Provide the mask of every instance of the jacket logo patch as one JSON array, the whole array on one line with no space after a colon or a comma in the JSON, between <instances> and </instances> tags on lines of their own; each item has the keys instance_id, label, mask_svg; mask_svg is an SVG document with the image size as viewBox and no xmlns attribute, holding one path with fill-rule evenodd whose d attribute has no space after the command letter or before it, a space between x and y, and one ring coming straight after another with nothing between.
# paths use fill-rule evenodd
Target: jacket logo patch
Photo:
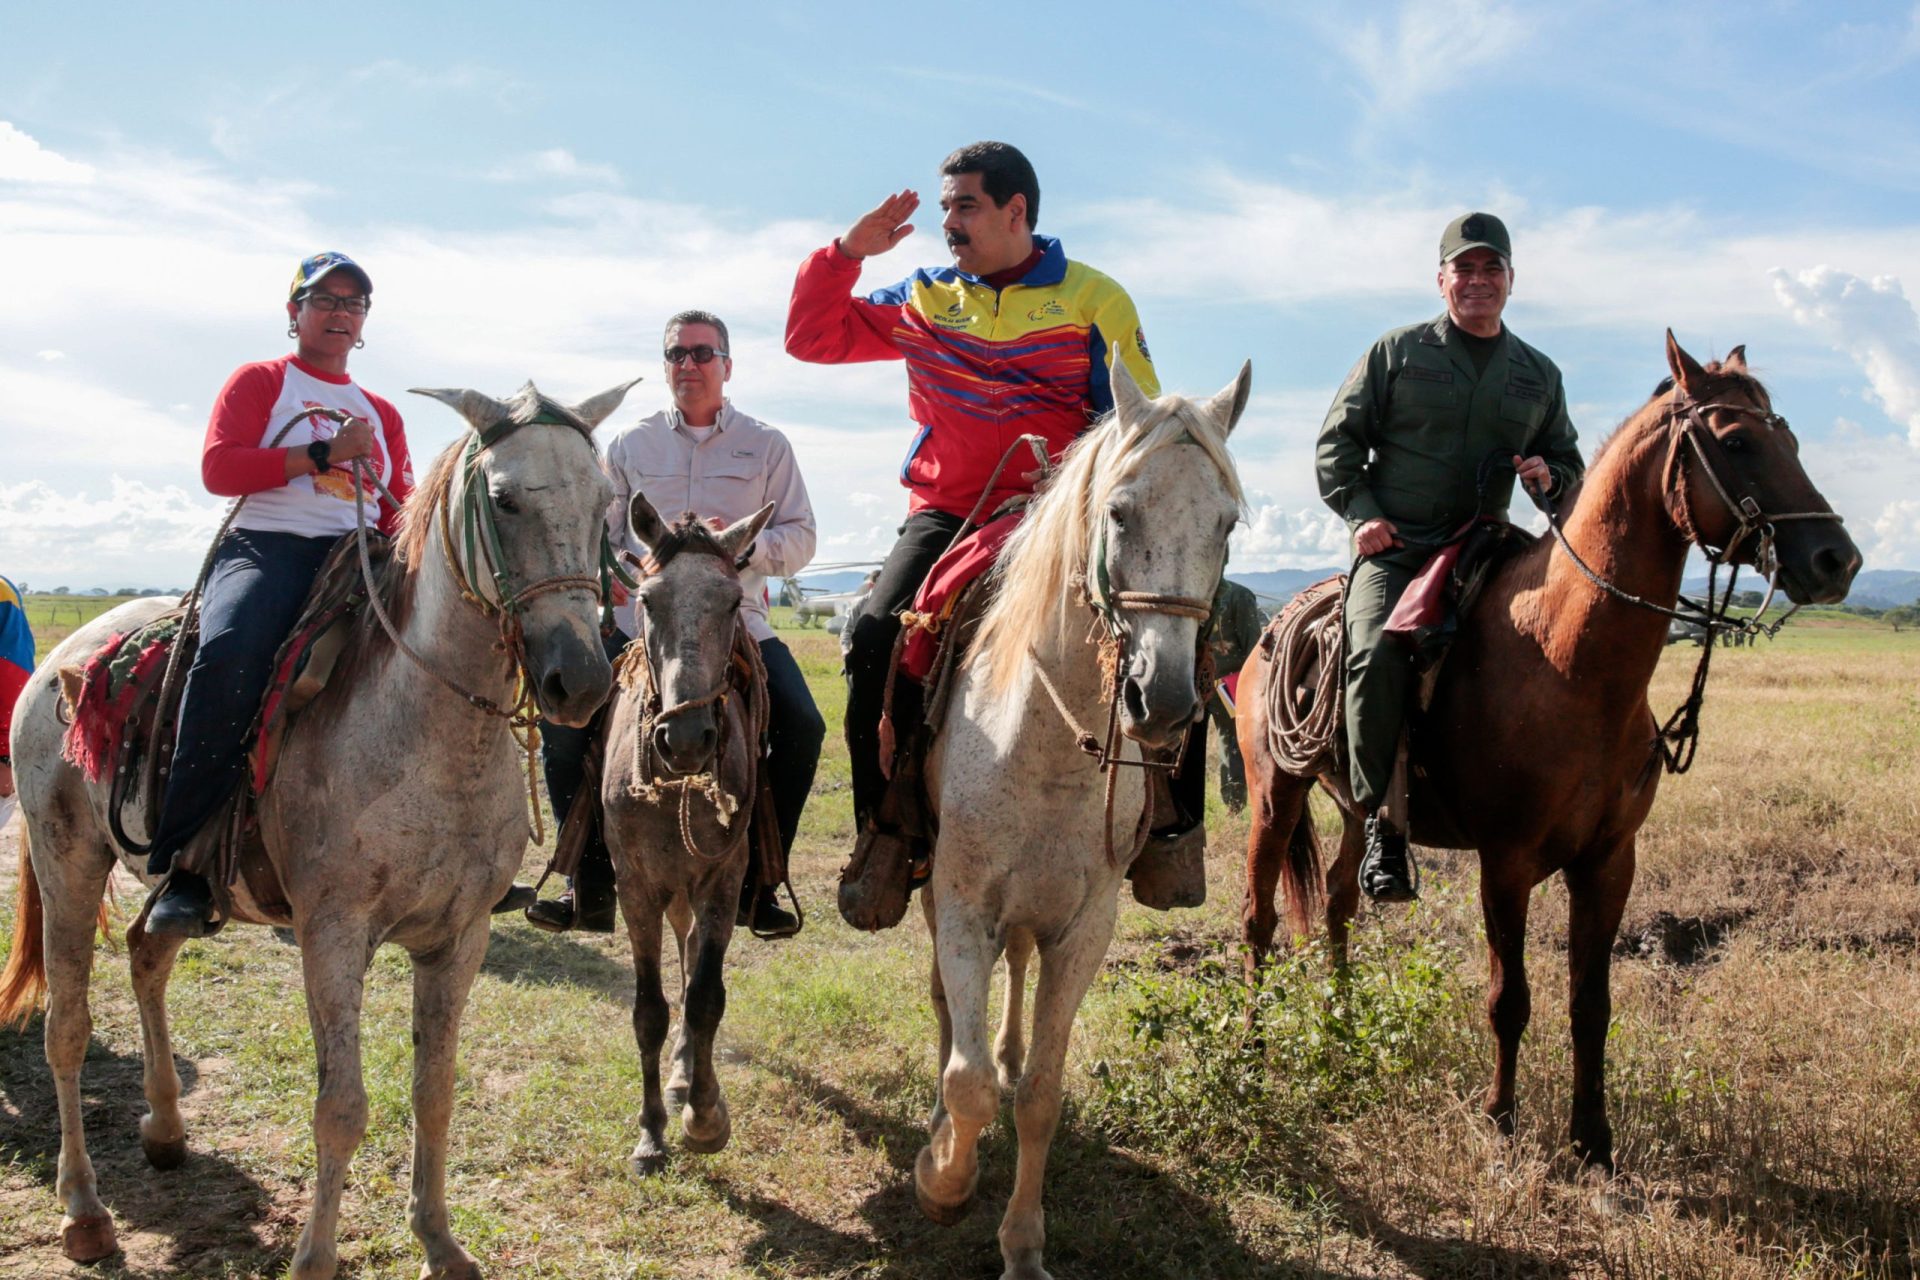
<instances>
[{"instance_id":1,"label":"jacket logo patch","mask_svg":"<svg viewBox=\"0 0 1920 1280\"><path fill-rule=\"evenodd\" d=\"M1041 306L1029 310L1026 314L1026 318L1031 322L1037 322L1049 317L1063 317L1067 314L1063 305L1057 300L1050 300Z\"/></svg>"},{"instance_id":2,"label":"jacket logo patch","mask_svg":"<svg viewBox=\"0 0 1920 1280\"><path fill-rule=\"evenodd\" d=\"M1547 399L1547 392L1544 384L1536 380L1523 376L1518 375L1510 377L1505 389L1507 395L1537 403L1545 403Z\"/></svg>"},{"instance_id":3,"label":"jacket logo patch","mask_svg":"<svg viewBox=\"0 0 1920 1280\"><path fill-rule=\"evenodd\" d=\"M1427 382L1441 384L1452 384L1455 380L1453 371L1433 369L1416 365L1408 365L1401 370L1399 376L1403 379L1419 382Z\"/></svg>"},{"instance_id":4,"label":"jacket logo patch","mask_svg":"<svg viewBox=\"0 0 1920 1280\"><path fill-rule=\"evenodd\" d=\"M964 301L955 301L942 312L933 314L928 317L933 323L944 328L954 329L971 327L974 322L974 316L967 314Z\"/></svg>"}]
</instances>

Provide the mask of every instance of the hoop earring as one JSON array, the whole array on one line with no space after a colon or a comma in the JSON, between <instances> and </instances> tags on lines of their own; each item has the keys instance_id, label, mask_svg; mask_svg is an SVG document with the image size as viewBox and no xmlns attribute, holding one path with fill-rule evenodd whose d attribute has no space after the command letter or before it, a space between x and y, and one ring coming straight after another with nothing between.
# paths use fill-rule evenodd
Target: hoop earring
<instances>
[{"instance_id":1,"label":"hoop earring","mask_svg":"<svg viewBox=\"0 0 1920 1280\"><path fill-rule=\"evenodd\" d=\"M365 347L364 339L360 339L355 342L354 347L356 349L361 349Z\"/></svg>"},{"instance_id":2,"label":"hoop earring","mask_svg":"<svg viewBox=\"0 0 1920 1280\"><path fill-rule=\"evenodd\" d=\"M297 338L297 331L296 326L292 323L290 323L287 330L287 336L290 338Z\"/></svg>"}]
</instances>

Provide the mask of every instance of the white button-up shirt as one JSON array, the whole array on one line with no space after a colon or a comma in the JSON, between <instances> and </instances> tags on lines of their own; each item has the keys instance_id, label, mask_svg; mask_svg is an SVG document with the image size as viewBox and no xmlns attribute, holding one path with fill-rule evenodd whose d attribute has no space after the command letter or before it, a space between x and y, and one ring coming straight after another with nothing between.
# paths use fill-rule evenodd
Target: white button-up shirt
<instances>
[{"instance_id":1,"label":"white button-up shirt","mask_svg":"<svg viewBox=\"0 0 1920 1280\"><path fill-rule=\"evenodd\" d=\"M613 543L644 559L647 551L627 527L631 495L642 492L663 520L671 523L690 511L703 520L718 518L730 524L751 515L771 501L775 506L741 575L744 617L756 641L774 637L767 615L766 578L796 574L811 561L818 541L814 513L790 444L780 432L726 404L703 441L695 437L676 408L664 410L618 432L605 446L604 461L616 495L606 518ZM636 631L632 617L623 618L629 633Z\"/></svg>"}]
</instances>

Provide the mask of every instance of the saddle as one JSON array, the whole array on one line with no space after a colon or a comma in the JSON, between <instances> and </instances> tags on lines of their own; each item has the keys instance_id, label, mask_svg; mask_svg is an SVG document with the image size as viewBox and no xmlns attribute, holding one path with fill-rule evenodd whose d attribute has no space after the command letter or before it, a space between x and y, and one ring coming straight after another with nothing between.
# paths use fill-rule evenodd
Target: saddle
<instances>
[{"instance_id":1,"label":"saddle","mask_svg":"<svg viewBox=\"0 0 1920 1280\"><path fill-rule=\"evenodd\" d=\"M112 635L81 667L61 670L63 701L70 722L62 753L93 784L112 773L107 809L111 834L127 854L145 853L152 843L134 840L125 830L122 816L128 804L142 802L151 819L158 811L171 759L185 677L198 647L198 610L190 600L128 633ZM291 923L290 905L259 837L255 806L269 784L289 724L325 687L354 638L367 596L352 533L338 541L315 579L296 624L276 654L271 681L248 735L248 786L237 786L204 830L182 850L174 865L208 877L213 884L222 921L231 914L231 885L243 880L250 898L271 923ZM389 539L369 532L369 556L382 582L392 554Z\"/></svg>"},{"instance_id":2,"label":"saddle","mask_svg":"<svg viewBox=\"0 0 1920 1280\"><path fill-rule=\"evenodd\" d=\"M917 592L911 609L903 611L880 729L880 754L889 783L871 820L876 830L905 841L913 848L912 866L887 867L885 877L870 885L869 859L885 856L876 841L862 837L841 874L840 911L849 924L868 932L893 927L905 913L912 887L928 875L940 819L926 787L925 765L949 709L957 671L993 596L988 575L1025 512L1024 504L1003 511L953 544L935 564ZM1145 843L1155 816L1177 812L1165 770L1148 770L1149 802L1132 837L1136 851ZM922 713L902 739L893 717L894 691L900 681L913 681L922 691ZM1149 906L1194 905L1173 889L1135 881L1136 897ZM1203 631L1200 689L1212 688L1211 651Z\"/></svg>"},{"instance_id":3,"label":"saddle","mask_svg":"<svg viewBox=\"0 0 1920 1280\"><path fill-rule=\"evenodd\" d=\"M1343 611L1346 575L1336 575L1307 587L1291 600L1263 631L1257 651L1266 667L1268 746L1278 766L1296 776L1331 775L1344 793L1347 759L1344 720L1344 640ZM1411 730L1430 705L1444 661L1458 635L1460 622L1471 610L1495 569L1536 542L1538 538L1503 521L1475 520L1433 554L1403 594L1384 630L1390 640L1410 647L1419 676ZM1396 770L1397 806L1403 810L1407 770ZM1406 758L1406 733L1403 729L1401 756Z\"/></svg>"}]
</instances>

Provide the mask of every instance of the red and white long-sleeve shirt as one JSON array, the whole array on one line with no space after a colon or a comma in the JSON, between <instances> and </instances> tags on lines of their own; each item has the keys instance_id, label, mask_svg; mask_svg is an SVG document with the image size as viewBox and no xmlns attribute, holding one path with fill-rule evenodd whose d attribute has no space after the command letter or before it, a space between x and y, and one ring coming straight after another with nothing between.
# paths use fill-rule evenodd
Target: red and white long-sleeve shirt
<instances>
[{"instance_id":1,"label":"red and white long-sleeve shirt","mask_svg":"<svg viewBox=\"0 0 1920 1280\"><path fill-rule=\"evenodd\" d=\"M249 496L234 523L235 527L312 536L339 536L355 528L354 480L347 469L336 466L321 474L285 477L285 456L289 450L303 451L315 440L330 439L338 429L327 419L305 418L274 448L268 443L292 417L309 408L337 408L365 420L375 428L369 462L396 499L403 502L415 483L401 417L392 403L357 386L348 375L327 373L291 354L274 360L244 365L230 377L213 406L203 448L202 477L207 490L220 496ZM398 511L369 488L365 497L383 532L392 533Z\"/></svg>"}]
</instances>

